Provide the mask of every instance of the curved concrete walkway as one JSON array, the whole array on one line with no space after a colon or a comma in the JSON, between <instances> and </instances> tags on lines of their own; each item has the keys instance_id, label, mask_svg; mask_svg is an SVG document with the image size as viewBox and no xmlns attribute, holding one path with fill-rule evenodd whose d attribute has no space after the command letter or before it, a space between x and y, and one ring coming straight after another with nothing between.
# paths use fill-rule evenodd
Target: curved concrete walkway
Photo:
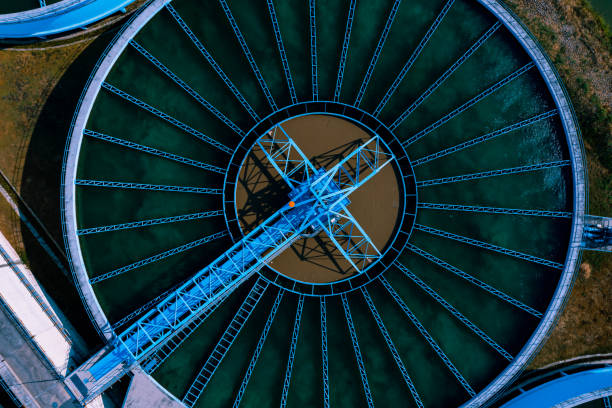
<instances>
[{"instance_id":1,"label":"curved concrete walkway","mask_svg":"<svg viewBox=\"0 0 612 408\"><path fill-rule=\"evenodd\" d=\"M0 16L0 39L17 38L43 38L47 36L61 33L76 29L83 28L116 12L122 10L135 0L64 0L64 1L45 7L20 13L16 13Z\"/></svg>"}]
</instances>

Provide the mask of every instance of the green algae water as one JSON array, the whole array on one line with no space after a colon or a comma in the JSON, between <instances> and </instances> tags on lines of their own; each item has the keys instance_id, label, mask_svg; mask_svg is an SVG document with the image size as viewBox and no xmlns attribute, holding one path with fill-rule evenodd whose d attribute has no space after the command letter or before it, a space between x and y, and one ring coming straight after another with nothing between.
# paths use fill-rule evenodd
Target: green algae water
<instances>
[{"instance_id":1,"label":"green algae water","mask_svg":"<svg viewBox=\"0 0 612 408\"><path fill-rule=\"evenodd\" d=\"M224 175L193 166L193 161L226 168L230 157L201 139L102 88L86 128L191 160L191 165L86 136L81 149L77 178L159 185L223 189ZM321 406L323 386L320 309L319 298L305 297L289 385L284 382L299 295L286 291L242 398L242 407L278 406L285 387L288 407ZM539 311L545 311L558 281L559 270L413 229L410 243ZM571 174L568 166L418 188L418 202L561 211L571 211ZM532 69L407 147L409 157L414 160L556 108L536 70ZM555 116L415 167L417 181L569 159L560 119ZM561 263L565 262L571 219L419 209L417 223ZM480 391L507 366L508 361L463 324L397 268L391 267L384 275L415 318L419 320L471 388ZM407 249L397 259L513 356L517 355L540 320ZM394 131L400 141L408 138L530 61L506 29L500 28ZM389 125L497 21L474 1L457 0L378 117ZM366 286L416 390L427 407L457 406L471 397L416 326L379 281ZM247 130L257 123L164 8L138 33L135 40L241 129ZM81 236L80 242L89 277L95 277L227 229L223 215L213 217ZM232 244L226 236L130 270L94 285L95 295L112 323L202 269ZM78 226L85 228L223 209L223 195L90 187L82 186L77 189ZM134 47L128 46L105 81L231 148L241 138L148 61ZM173 5L260 119L274 110L250 68L218 3L177 0ZM346 295L373 400L380 406L417 406L360 289ZM372 113L445 2L419 0L402 3L359 107ZM153 374L157 381L181 399L245 297L252 280L229 297ZM279 289L271 284L195 406L222 407L232 406ZM341 298L333 295L326 300L329 368L329 398L333 407L365 406L365 395ZM292 102L266 3L238 0L228 2L278 109ZM339 100L353 105L392 3L373 1L357 5ZM298 101L312 100L308 3L275 2L276 13ZM334 99L348 5L343 1L316 2L319 100Z\"/></svg>"}]
</instances>

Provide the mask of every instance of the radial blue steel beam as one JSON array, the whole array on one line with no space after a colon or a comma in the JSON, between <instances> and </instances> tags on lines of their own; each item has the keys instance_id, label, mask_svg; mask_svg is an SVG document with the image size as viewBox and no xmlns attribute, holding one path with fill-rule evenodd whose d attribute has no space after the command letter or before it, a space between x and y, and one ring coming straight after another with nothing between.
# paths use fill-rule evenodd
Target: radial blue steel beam
<instances>
[{"instance_id":1,"label":"radial blue steel beam","mask_svg":"<svg viewBox=\"0 0 612 408\"><path fill-rule=\"evenodd\" d=\"M397 261L393 265L400 270L403 274L409 278L433 298L456 318L488 344L507 360L509 361L513 360L513 356L505 350L505 349L492 339L453 306L422 280L406 267Z\"/></svg>"},{"instance_id":2,"label":"radial blue steel beam","mask_svg":"<svg viewBox=\"0 0 612 408\"><path fill-rule=\"evenodd\" d=\"M193 407L201 395L242 329L265 292L269 284L265 279L259 278L230 322L201 369L189 387L182 401L187 407Z\"/></svg>"},{"instance_id":3,"label":"radial blue steel beam","mask_svg":"<svg viewBox=\"0 0 612 408\"><path fill-rule=\"evenodd\" d=\"M277 17L276 12L274 6L273 0L267 0L267 4L272 24L276 42L284 72L285 77L288 86L292 104L296 104L298 101L289 65L281 33L279 26Z\"/></svg>"},{"instance_id":4,"label":"radial blue steel beam","mask_svg":"<svg viewBox=\"0 0 612 408\"><path fill-rule=\"evenodd\" d=\"M134 320L138 317L143 315L146 312L151 309L156 305L169 294L176 290L180 285L176 285L163 292L136 309L125 316L110 326L115 330Z\"/></svg>"},{"instance_id":5,"label":"radial blue steel beam","mask_svg":"<svg viewBox=\"0 0 612 408\"><path fill-rule=\"evenodd\" d=\"M387 152L380 136L376 135L344 158L312 183L311 190L315 195L317 199L328 203L333 202L332 206L341 201L343 197L347 196L373 177L392 161L394 158L393 154ZM330 183L336 183L338 189L328 193ZM338 198L334 201L336 195Z\"/></svg>"},{"instance_id":6,"label":"radial blue steel beam","mask_svg":"<svg viewBox=\"0 0 612 408\"><path fill-rule=\"evenodd\" d=\"M473 173L442 178L425 180L417 182L417 187L426 187L436 185L459 182L464 181L478 179L504 175L517 174L534 171L546 169L570 166L572 162L569 160L562 160L558 161L521 166L510 168L487 171L483 172Z\"/></svg>"},{"instance_id":7,"label":"radial blue steel beam","mask_svg":"<svg viewBox=\"0 0 612 408\"><path fill-rule=\"evenodd\" d=\"M401 0L395 0L390 11L383 29L380 35L375 49L367 69L354 103L355 107L359 107L364 96L368 85L371 79L375 67L383 48L400 5Z\"/></svg>"},{"instance_id":8,"label":"radial blue steel beam","mask_svg":"<svg viewBox=\"0 0 612 408\"><path fill-rule=\"evenodd\" d=\"M312 96L314 101L318 101L318 78L317 59L316 22L316 13L315 0L309 0L309 10L310 32L310 43L311 65L311 74L312 92Z\"/></svg>"},{"instance_id":9,"label":"radial blue steel beam","mask_svg":"<svg viewBox=\"0 0 612 408\"><path fill-rule=\"evenodd\" d=\"M536 115L530 118L510 125L505 127L458 144L412 161L413 168L428 162L473 146L511 132L531 125L538 122L549 118L557 114L557 109L552 110Z\"/></svg>"},{"instance_id":10,"label":"radial blue steel beam","mask_svg":"<svg viewBox=\"0 0 612 408\"><path fill-rule=\"evenodd\" d=\"M533 216L563 218L572 218L572 212L541 210L519 209L501 208L497 207L473 206L453 204L433 203L419 202L416 208L423 209L427 209L451 211L478 212L479 213L504 214L510 215Z\"/></svg>"},{"instance_id":11,"label":"radial blue steel beam","mask_svg":"<svg viewBox=\"0 0 612 408\"><path fill-rule=\"evenodd\" d=\"M286 408L288 395L292 374L295 356L301 323L304 302L305 298L304 295L300 295L298 302L296 313L293 326L292 334L289 351L288 360L285 372L281 397L280 408Z\"/></svg>"},{"instance_id":12,"label":"radial blue steel beam","mask_svg":"<svg viewBox=\"0 0 612 408\"><path fill-rule=\"evenodd\" d=\"M436 264L446 270L460 277L504 301L524 311L537 318L542 318L543 314L529 306L512 297L465 272L457 268L414 245L410 243L406 243L406 248L415 253Z\"/></svg>"},{"instance_id":13,"label":"radial blue steel beam","mask_svg":"<svg viewBox=\"0 0 612 408\"><path fill-rule=\"evenodd\" d=\"M202 187L188 186L164 185L150 184L126 182L109 181L103 180L79 179L75 179L75 185L84 186L88 186L110 188L131 189L157 191L174 192L188 193L207 194L218 195L222 194L222 189L218 189Z\"/></svg>"},{"instance_id":14,"label":"radial blue steel beam","mask_svg":"<svg viewBox=\"0 0 612 408\"><path fill-rule=\"evenodd\" d=\"M269 104L273 111L278 110L277 106L263 77L248 46L244 37L240 30L226 1L227 0L218 0L228 20L244 54L248 62L250 67L254 74Z\"/></svg>"},{"instance_id":15,"label":"radial blue steel beam","mask_svg":"<svg viewBox=\"0 0 612 408\"><path fill-rule=\"evenodd\" d=\"M398 351L397 350L385 325L366 288L362 286L361 291L363 296L378 327L397 366L400 371L405 382L408 387L415 402L418 407L423 408L424 406L422 401L407 371Z\"/></svg>"},{"instance_id":16,"label":"radial blue steel beam","mask_svg":"<svg viewBox=\"0 0 612 408\"><path fill-rule=\"evenodd\" d=\"M369 408L374 408L374 403L369 384L365 367L356 332L349 305L345 294L344 293L340 295L351 340L357 365L359 371L363 389L367 404Z\"/></svg>"},{"instance_id":17,"label":"radial blue steel beam","mask_svg":"<svg viewBox=\"0 0 612 408\"><path fill-rule=\"evenodd\" d=\"M77 235L87 235L91 234L137 228L155 225L179 222L214 217L223 215L223 211L219 210L213 210L215 211L210 211L166 217L150 219L125 223L88 228L81 229L77 230Z\"/></svg>"},{"instance_id":18,"label":"radial blue steel beam","mask_svg":"<svg viewBox=\"0 0 612 408\"><path fill-rule=\"evenodd\" d=\"M244 97L221 68L201 42L174 8L169 2L165 7L170 13L174 19L181 28L204 57L209 64L224 83L243 107L255 121L259 121L260 118Z\"/></svg>"},{"instance_id":19,"label":"radial blue steel beam","mask_svg":"<svg viewBox=\"0 0 612 408\"><path fill-rule=\"evenodd\" d=\"M120 97L134 104L167 122L205 142L227 154L232 154L233 150L222 143L215 140L209 137L178 120L167 114L155 108L141 100L114 86L106 82L103 82L101 87Z\"/></svg>"},{"instance_id":20,"label":"radial blue steel beam","mask_svg":"<svg viewBox=\"0 0 612 408\"><path fill-rule=\"evenodd\" d=\"M143 259L113 270L94 277L90 279L90 284L95 284L133 270L150 264L177 254L194 248L217 239L225 237L228 234L225 230L217 233L206 236L188 243Z\"/></svg>"},{"instance_id":21,"label":"radial blue steel beam","mask_svg":"<svg viewBox=\"0 0 612 408\"><path fill-rule=\"evenodd\" d=\"M501 25L502 24L498 21L492 25L476 42L465 51L463 55L456 60L446 71L423 92L411 105L402 112L396 121L402 122L428 98L443 83L475 52L494 34Z\"/></svg>"},{"instance_id":22,"label":"radial blue steel beam","mask_svg":"<svg viewBox=\"0 0 612 408\"><path fill-rule=\"evenodd\" d=\"M555 262L517 251L508 249L500 246L467 237L441 230L420 224L415 224L414 229L418 230L464 243L477 247L517 258L557 269L563 269L563 264Z\"/></svg>"},{"instance_id":23,"label":"radial blue steel beam","mask_svg":"<svg viewBox=\"0 0 612 408\"><path fill-rule=\"evenodd\" d=\"M408 72L444 18L453 4L455 0L448 0L443 7L411 55L398 74L394 81L385 94L377 107L373 113L374 116L378 117L385 106L393 94L397 89L405 76Z\"/></svg>"},{"instance_id":24,"label":"radial blue steel beam","mask_svg":"<svg viewBox=\"0 0 612 408\"><path fill-rule=\"evenodd\" d=\"M334 101L339 102L347 57L348 53L350 38L354 19L354 15L356 4L356 0L351 0L350 2L347 19L344 35L340 57L336 82L334 93Z\"/></svg>"},{"instance_id":25,"label":"radial blue steel beam","mask_svg":"<svg viewBox=\"0 0 612 408\"><path fill-rule=\"evenodd\" d=\"M320 297L319 305L320 307L320 317L321 339L322 368L323 402L323 408L330 408L330 397L329 376L328 353L327 324L326 302L325 297Z\"/></svg>"},{"instance_id":26,"label":"radial blue steel beam","mask_svg":"<svg viewBox=\"0 0 612 408\"><path fill-rule=\"evenodd\" d=\"M406 315L432 348L462 386L468 393L472 397L477 394L475 392L463 376L429 333L414 314L408 307L396 291L382 275L379 279L385 288Z\"/></svg>"},{"instance_id":27,"label":"radial blue steel beam","mask_svg":"<svg viewBox=\"0 0 612 408\"><path fill-rule=\"evenodd\" d=\"M225 174L226 170L220 167L212 165L164 151L158 149L143 145L123 139L118 138L97 132L86 129L83 132L84 135L118 145L163 158L203 169L209 171L221 174Z\"/></svg>"},{"instance_id":28,"label":"radial blue steel beam","mask_svg":"<svg viewBox=\"0 0 612 408\"><path fill-rule=\"evenodd\" d=\"M133 39L129 42L136 50L169 78L186 92L207 110L213 114L218 119L240 136L244 136L244 131L240 128L191 87L156 58L141 45Z\"/></svg>"},{"instance_id":29,"label":"radial blue steel beam","mask_svg":"<svg viewBox=\"0 0 612 408\"><path fill-rule=\"evenodd\" d=\"M280 289L276 297L263 329L244 376L239 389L234 400L233 408L238 408L246 389L266 340L268 334L273 322L283 297L285 290Z\"/></svg>"},{"instance_id":30,"label":"radial blue steel beam","mask_svg":"<svg viewBox=\"0 0 612 408\"><path fill-rule=\"evenodd\" d=\"M535 66L535 63L530 62L507 76L469 100L442 117L432 124L423 129L403 142L406 147L436 129L482 100L521 76ZM388 127L393 131L402 123L401 120L396 120Z\"/></svg>"},{"instance_id":31,"label":"radial blue steel beam","mask_svg":"<svg viewBox=\"0 0 612 408\"><path fill-rule=\"evenodd\" d=\"M177 350L184 341L188 339L190 335L194 333L204 322L224 301L232 292L227 291L218 296L214 304L208 308L202 310L194 315L187 324L183 326L166 339L156 345L153 352L141 362L141 366L145 368L146 372L150 374L154 372L173 352Z\"/></svg>"}]
</instances>

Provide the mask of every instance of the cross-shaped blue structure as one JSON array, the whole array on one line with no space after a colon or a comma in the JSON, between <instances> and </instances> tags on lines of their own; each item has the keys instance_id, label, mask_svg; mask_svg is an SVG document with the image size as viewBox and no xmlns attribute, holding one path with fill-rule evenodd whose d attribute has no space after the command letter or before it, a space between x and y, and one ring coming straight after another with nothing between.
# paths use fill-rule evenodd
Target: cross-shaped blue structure
<instances>
[{"instance_id":1,"label":"cross-shaped blue structure","mask_svg":"<svg viewBox=\"0 0 612 408\"><path fill-rule=\"evenodd\" d=\"M291 189L287 203L206 267L200 270L115 338L111 344L97 353L69 376L67 382L73 392L84 402L90 401L121 377L136 364L143 361L171 338L179 330L217 304L261 268L303 236L324 232L357 273L363 272L382 255L348 209L349 195L377 174L394 159L377 134L329 169L316 168L281 126L277 125L256 142L272 166Z\"/></svg>"}]
</instances>

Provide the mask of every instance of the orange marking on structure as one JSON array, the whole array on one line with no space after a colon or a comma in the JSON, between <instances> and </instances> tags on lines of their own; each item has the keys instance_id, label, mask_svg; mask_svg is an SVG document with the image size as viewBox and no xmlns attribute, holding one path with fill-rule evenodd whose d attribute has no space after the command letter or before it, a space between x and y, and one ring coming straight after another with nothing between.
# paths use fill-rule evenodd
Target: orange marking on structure
<instances>
[{"instance_id":1,"label":"orange marking on structure","mask_svg":"<svg viewBox=\"0 0 612 408\"><path fill-rule=\"evenodd\" d=\"M293 208L295 206L295 202L293 201L291 201L288 203L289 207Z\"/></svg>"}]
</instances>

